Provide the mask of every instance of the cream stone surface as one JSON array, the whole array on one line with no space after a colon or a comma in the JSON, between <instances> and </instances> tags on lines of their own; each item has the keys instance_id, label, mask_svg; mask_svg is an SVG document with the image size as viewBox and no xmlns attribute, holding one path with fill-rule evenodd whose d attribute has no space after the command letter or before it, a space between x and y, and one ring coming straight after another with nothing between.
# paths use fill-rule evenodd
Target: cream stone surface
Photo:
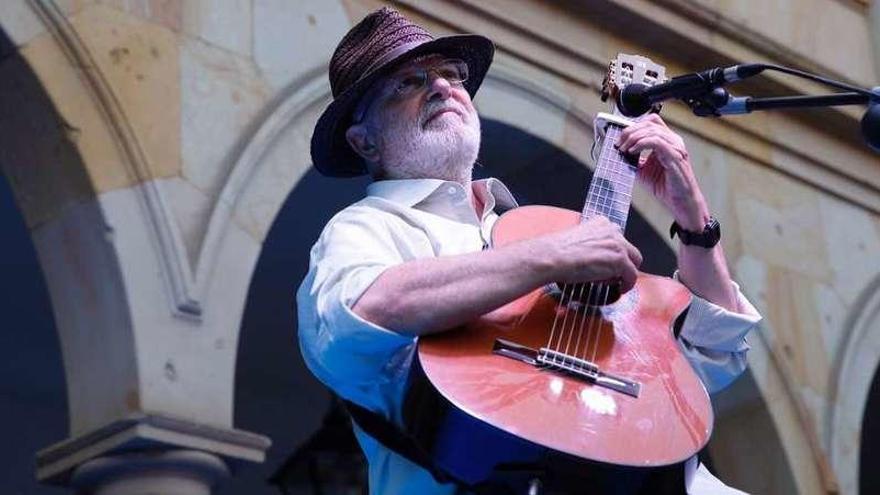
<instances>
[{"instance_id":1,"label":"cream stone surface","mask_svg":"<svg viewBox=\"0 0 880 495\"><path fill-rule=\"evenodd\" d=\"M841 351L841 345L844 335L850 330L844 326L847 315L852 307L845 304L838 293L832 286L825 284L816 284L814 290L814 303L818 314L824 350L826 354L826 359L830 364Z\"/></svg>"},{"instance_id":2,"label":"cream stone surface","mask_svg":"<svg viewBox=\"0 0 880 495\"><path fill-rule=\"evenodd\" d=\"M137 205L147 184L128 189L112 191L102 195L100 201L107 214L107 223L115 228L115 247L119 255L136 342L140 397L142 411L159 412L184 419L225 427L232 426L232 392L234 384L235 342L249 278L259 245L233 225L228 227L218 262L225 269L213 271L207 281L202 322L179 317L169 310L157 311L159 307L167 307L168 289L165 280L160 276L162 259L156 248L145 250L145 246L155 245L150 239L150 228ZM216 346L217 339L229 342L228 346ZM243 264L242 259L252 261Z\"/></svg>"},{"instance_id":3,"label":"cream stone surface","mask_svg":"<svg viewBox=\"0 0 880 495\"><path fill-rule=\"evenodd\" d=\"M253 57L270 86L277 91L291 84L299 75L321 71L325 77L325 68L337 44L350 26L347 14L338 0L303 0L295 3L284 0L254 0L253 5Z\"/></svg>"},{"instance_id":4,"label":"cream stone surface","mask_svg":"<svg viewBox=\"0 0 880 495\"><path fill-rule=\"evenodd\" d=\"M763 338L753 335L749 341L752 347L749 353L749 366L771 415L775 427L778 434L799 493L806 494L820 494L827 493L823 486L823 480L816 466L816 453L810 442L810 432L805 430L803 419L791 395L784 371L780 370ZM728 481L736 487L736 482L729 479Z\"/></svg>"},{"instance_id":5,"label":"cream stone surface","mask_svg":"<svg viewBox=\"0 0 880 495\"><path fill-rule=\"evenodd\" d=\"M126 124L131 125L137 140L137 145L144 151L150 177L165 177L180 174L180 134L175 126L180 120L180 73L177 38L172 31L110 8L96 5L82 10L71 18L71 23L83 40L97 63L96 69L105 77L124 112Z\"/></svg>"},{"instance_id":6,"label":"cream stone surface","mask_svg":"<svg viewBox=\"0 0 880 495\"><path fill-rule=\"evenodd\" d=\"M735 206L741 229L740 236L743 240L743 249L771 263L811 277L820 281L830 281L831 272L821 224L817 220L820 215L818 203L819 195L813 190L792 181L753 167L743 167L731 179L731 188L737 191Z\"/></svg>"},{"instance_id":7,"label":"cream stone surface","mask_svg":"<svg viewBox=\"0 0 880 495\"><path fill-rule=\"evenodd\" d=\"M216 198L226 179L244 139L250 134L255 119L269 99L271 93L250 62L226 51L216 48L201 41L187 38L183 43L181 55L181 91L182 105L179 132L181 137L183 164L183 177L210 197Z\"/></svg>"},{"instance_id":8,"label":"cream stone surface","mask_svg":"<svg viewBox=\"0 0 880 495\"><path fill-rule=\"evenodd\" d=\"M234 206L234 221L258 241L262 242L271 226L277 212L292 189L311 164L310 156L303 153L309 146L313 124L323 109L324 104L329 102L329 88L326 88L319 100L303 100L303 108L265 149L255 168L250 174L246 188L241 191Z\"/></svg>"},{"instance_id":9,"label":"cream stone surface","mask_svg":"<svg viewBox=\"0 0 880 495\"><path fill-rule=\"evenodd\" d=\"M765 315L768 329L773 332L776 338L776 351L789 368L793 379L798 383L822 393L826 392L829 366L820 332L819 316L814 303L814 282L809 278L798 273L781 268L771 266L768 272L768 292L773 296L773 301Z\"/></svg>"},{"instance_id":10,"label":"cream stone surface","mask_svg":"<svg viewBox=\"0 0 880 495\"><path fill-rule=\"evenodd\" d=\"M845 204L835 198L823 197L818 200L821 215L819 219L825 233L826 250L833 261L832 265L835 289L839 292L841 298L848 304L852 304L870 280L880 273L880 231L877 227L876 218L862 211Z\"/></svg>"},{"instance_id":11,"label":"cream stone surface","mask_svg":"<svg viewBox=\"0 0 880 495\"><path fill-rule=\"evenodd\" d=\"M244 58L252 57L253 35L253 2L249 0L226 0L219 2L212 0L182 0L183 31L188 34L215 46L232 52Z\"/></svg>"},{"instance_id":12,"label":"cream stone surface","mask_svg":"<svg viewBox=\"0 0 880 495\"><path fill-rule=\"evenodd\" d=\"M39 17L27 0L6 0L0 9L0 26L16 46L21 46L26 44L39 35L45 32L45 28Z\"/></svg>"},{"instance_id":13,"label":"cream stone surface","mask_svg":"<svg viewBox=\"0 0 880 495\"><path fill-rule=\"evenodd\" d=\"M869 61L873 61L870 27L866 9L856 6L854 2L834 0L785 0L773 2L743 2L735 0L687 0L691 2L705 5L734 23L740 24L836 71L864 84L870 84L876 77L875 67Z\"/></svg>"},{"instance_id":14,"label":"cream stone surface","mask_svg":"<svg viewBox=\"0 0 880 495\"><path fill-rule=\"evenodd\" d=\"M73 67L50 35L44 34L35 39L20 51L43 84L58 112L65 122L71 141L75 145L95 189L100 191L131 185L134 180L125 168L120 165L124 159L102 113L93 100L93 94L90 88ZM51 204L52 198L44 198ZM46 214L34 215L42 218Z\"/></svg>"},{"instance_id":15,"label":"cream stone surface","mask_svg":"<svg viewBox=\"0 0 880 495\"><path fill-rule=\"evenodd\" d=\"M190 266L195 267L198 261L198 249L204 237L210 215L215 203L215 198L210 197L181 176L165 179L158 179L157 184L167 199L186 247Z\"/></svg>"}]
</instances>

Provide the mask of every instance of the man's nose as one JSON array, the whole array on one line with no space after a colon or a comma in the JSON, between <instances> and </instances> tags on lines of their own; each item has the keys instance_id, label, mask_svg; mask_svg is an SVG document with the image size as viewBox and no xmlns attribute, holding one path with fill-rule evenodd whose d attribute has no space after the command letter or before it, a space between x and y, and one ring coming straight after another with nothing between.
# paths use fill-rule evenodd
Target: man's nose
<instances>
[{"instance_id":1,"label":"man's nose","mask_svg":"<svg viewBox=\"0 0 880 495\"><path fill-rule=\"evenodd\" d=\"M436 98L442 100L448 99L450 97L452 86L448 80L433 73L429 73L428 92L429 90L428 99L430 100Z\"/></svg>"}]
</instances>

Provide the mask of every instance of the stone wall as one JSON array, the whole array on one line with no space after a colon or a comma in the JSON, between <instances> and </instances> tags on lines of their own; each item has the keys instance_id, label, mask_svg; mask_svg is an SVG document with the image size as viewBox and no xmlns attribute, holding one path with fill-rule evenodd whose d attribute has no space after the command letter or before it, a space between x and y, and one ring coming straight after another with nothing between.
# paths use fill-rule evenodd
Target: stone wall
<instances>
[{"instance_id":1,"label":"stone wall","mask_svg":"<svg viewBox=\"0 0 880 495\"><path fill-rule=\"evenodd\" d=\"M309 166L308 144L314 122L330 98L325 69L335 44L352 24L383 2L367 0L9 0L0 9L0 23L20 55L0 60L3 108L25 103L28 111L1 119L3 164L37 248L51 294L68 376L71 438L39 455L40 477L64 484L78 463L136 441L206 450L229 462L261 460L267 438L233 429L233 386L239 322L251 274L262 243L284 199ZM876 313L880 247L880 161L859 140L857 107L699 120L679 105L668 104L663 116L687 141L695 169L724 230L724 244L735 277L766 317L760 332L751 337L751 375L787 458L777 464L790 470L800 493L856 493L861 414L880 351ZM495 40L499 54L476 101L481 114L534 134L590 164L591 118L604 108L597 96L607 62L619 52L643 54L666 66L669 75L738 62L767 61L811 70L867 87L877 80L870 7L859 1L590 0L586 1L490 0L402 0L391 3L438 34L479 31ZM742 94L820 93L825 89L814 83L770 73L740 86ZM662 233L670 221L652 198L640 193L634 206ZM758 455L730 475L766 461ZM748 429L748 415L735 420ZM724 459L724 444L712 447Z\"/></svg>"}]
</instances>

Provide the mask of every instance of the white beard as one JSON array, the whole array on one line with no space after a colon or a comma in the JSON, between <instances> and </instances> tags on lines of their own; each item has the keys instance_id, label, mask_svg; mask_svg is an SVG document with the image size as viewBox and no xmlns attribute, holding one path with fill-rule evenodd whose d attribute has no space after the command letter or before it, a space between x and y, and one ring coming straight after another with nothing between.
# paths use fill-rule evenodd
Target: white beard
<instances>
[{"instance_id":1,"label":"white beard","mask_svg":"<svg viewBox=\"0 0 880 495\"><path fill-rule=\"evenodd\" d=\"M465 183L471 180L473 166L478 154L480 143L480 126L479 119L475 112L470 113L456 105L441 102L440 104L426 105L422 116L414 122L393 121L378 133L378 144L381 151L380 164L384 178L394 179L432 178ZM460 109L462 116L451 113L444 114L434 119L423 129L421 125L425 117L438 109L450 106Z\"/></svg>"}]
</instances>

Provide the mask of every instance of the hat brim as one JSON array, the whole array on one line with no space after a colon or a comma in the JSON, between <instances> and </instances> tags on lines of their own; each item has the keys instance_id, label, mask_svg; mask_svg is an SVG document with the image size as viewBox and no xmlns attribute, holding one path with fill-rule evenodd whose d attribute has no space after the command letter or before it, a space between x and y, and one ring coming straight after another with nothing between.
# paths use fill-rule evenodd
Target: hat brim
<instances>
[{"instance_id":1,"label":"hat brim","mask_svg":"<svg viewBox=\"0 0 880 495\"><path fill-rule=\"evenodd\" d=\"M353 177L368 173L363 159L349 146L344 134L350 126L354 109L362 97L375 81L393 71L403 63L416 57L427 54L438 54L463 60L468 64L469 76L463 85L473 99L492 61L494 53L494 44L487 38L477 35L456 35L436 39L424 43L400 55L355 83L341 94L337 96L325 110L317 122L311 141L311 153L314 166L324 175L335 177Z\"/></svg>"}]
</instances>

